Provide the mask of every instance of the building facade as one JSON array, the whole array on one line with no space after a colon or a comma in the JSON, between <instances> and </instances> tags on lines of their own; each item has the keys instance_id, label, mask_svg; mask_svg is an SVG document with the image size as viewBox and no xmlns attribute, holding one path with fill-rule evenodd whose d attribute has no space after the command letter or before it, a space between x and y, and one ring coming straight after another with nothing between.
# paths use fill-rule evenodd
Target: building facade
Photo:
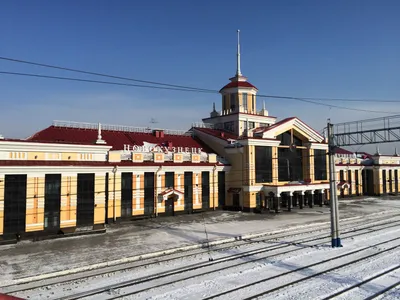
<instances>
[{"instance_id":1,"label":"building facade","mask_svg":"<svg viewBox=\"0 0 400 300\"><path fill-rule=\"evenodd\" d=\"M230 168L229 164L187 132L155 130L122 126L102 126L98 124L55 122L53 125L35 134L26 140L0 139L0 237L4 239L13 238L17 235L35 234L72 233L81 228L102 229L106 223L127 219L193 212L217 208L222 201L217 190L225 190L225 183L223 179Z\"/></svg>"},{"instance_id":2,"label":"building facade","mask_svg":"<svg viewBox=\"0 0 400 300\"><path fill-rule=\"evenodd\" d=\"M335 156L336 178L339 197L366 196L370 196L391 195L398 194L400 188L399 184L400 158L396 150L393 155L382 155L377 148L376 153L372 155L364 152L360 153L356 153L340 148L336 150Z\"/></svg>"},{"instance_id":3,"label":"building facade","mask_svg":"<svg viewBox=\"0 0 400 300\"><path fill-rule=\"evenodd\" d=\"M165 130L112 125L55 121L52 125L23 140L6 139L0 136L0 239L12 239L25 235L67 234L82 230L104 230L105 224L130 219L217 209L225 209L257 212L290 210L323 205L329 199L328 148L327 139L297 117L291 117L278 121L276 117L270 116L264 104L261 110L257 109L257 88L242 75L240 67L240 44L238 44L236 75L221 90L221 110L217 111L214 104L211 115L187 131ZM399 190L400 157L395 153L392 157L379 154L355 153L342 149L336 149L335 160L338 195L342 197L369 195L397 194Z\"/></svg>"}]
</instances>

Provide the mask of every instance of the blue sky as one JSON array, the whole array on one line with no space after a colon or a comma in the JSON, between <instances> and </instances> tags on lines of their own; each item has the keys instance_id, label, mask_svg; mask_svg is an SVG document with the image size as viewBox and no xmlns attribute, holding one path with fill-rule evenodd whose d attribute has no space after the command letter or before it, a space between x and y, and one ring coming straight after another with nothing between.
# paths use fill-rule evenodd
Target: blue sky
<instances>
[{"instance_id":1,"label":"blue sky","mask_svg":"<svg viewBox=\"0 0 400 300\"><path fill-rule=\"evenodd\" d=\"M218 90L235 74L236 29L241 29L242 73L258 88L260 94L308 97L400 99L400 40L398 36L400 25L400 2L395 0L375 1L364 0L314 1L309 0L299 1L189 1L185 0L111 1L94 0L76 1L5 1L0 2L0 56L44 63L134 78ZM160 127L182 129L189 128L191 123L209 115L214 101L220 107L220 95L125 87L0 75L0 98L3 104L0 122L0 133L9 137L25 137L50 124L54 119L148 126L150 118L156 118ZM297 116L317 130L325 127L327 117L338 122L382 116L386 114L348 111L287 100L265 99L270 114L279 118ZM8 62L0 60L0 70L103 80L97 77ZM329 102L347 107L400 112L400 103L361 103Z\"/></svg>"}]
</instances>

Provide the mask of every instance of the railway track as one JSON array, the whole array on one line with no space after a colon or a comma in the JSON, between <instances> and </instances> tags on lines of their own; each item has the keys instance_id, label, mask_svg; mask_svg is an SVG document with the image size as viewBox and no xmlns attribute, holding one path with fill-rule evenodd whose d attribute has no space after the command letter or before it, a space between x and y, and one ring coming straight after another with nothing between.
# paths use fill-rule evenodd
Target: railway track
<instances>
[{"instance_id":1,"label":"railway track","mask_svg":"<svg viewBox=\"0 0 400 300\"><path fill-rule=\"evenodd\" d=\"M80 299L91 296L99 296L110 291L120 291L124 288L128 288L133 286L137 286L146 283L150 283L162 278L169 277L176 275L185 274L192 272L201 268L212 267L218 264L225 263L229 263L228 265L214 270L210 270L199 274L197 271L193 274L180 279L169 281L166 283L155 285L137 290L133 292L123 294L124 296L128 295L132 295L144 292L148 290L161 287L168 284L179 282L193 278L206 275L228 269L263 260L274 257L301 250L298 246L298 243L309 243L327 239L330 236L324 236L301 241L298 242L296 247L296 243L291 243L280 245L273 245L259 249L233 255L226 256L211 262L201 263L196 264L153 275L126 281L116 284L109 285L96 289L79 293L61 298L62 299ZM367 234L376 231L383 230L394 227L399 226L399 221L395 222L391 221L380 225L366 226L357 229L353 229L343 233L344 239L347 239ZM265 257L250 259L247 261L232 265L232 261L260 254L267 252L279 250L288 247L292 247L294 249L269 255ZM320 243L314 243L310 245L302 245L305 247L313 247L324 244L325 242ZM102 295L109 299L115 299L122 296L122 294L114 298L109 295ZM365 232L354 233L358 231L363 231ZM373 227L380 227L378 228L371 228Z\"/></svg>"},{"instance_id":2,"label":"railway track","mask_svg":"<svg viewBox=\"0 0 400 300\"><path fill-rule=\"evenodd\" d=\"M307 269L340 259L355 254L365 251L370 250L374 247L380 246L395 241L399 241L400 237L392 239L365 247L318 262L311 264L273 276L261 279L259 281L253 282L249 284L243 285L233 289L217 294L212 295L203 299L204 300L213 299L230 294L237 291L246 289L250 288L254 288L261 283L264 283L272 280L278 278ZM300 283L302 283L312 278L331 272L335 271L344 267L352 265L356 263L364 261L368 259L374 258L383 253L386 253L390 251L396 250L400 248L400 244L398 244L387 248L364 256L360 258L352 259L351 261L341 264L337 266L326 269L322 271L313 273L313 274L303 278L283 284L278 286L252 295L252 296L244 298L244 300L257 299L268 294L275 292L294 285Z\"/></svg>"},{"instance_id":3,"label":"railway track","mask_svg":"<svg viewBox=\"0 0 400 300\"><path fill-rule=\"evenodd\" d=\"M0 289L1 292L9 294L35 289L47 286L60 284L82 279L120 272L128 271L140 268L146 268L152 265L170 262L175 260L184 259L201 255L207 255L212 251L213 255L236 248L244 246L249 246L249 244L272 243L280 239L286 239L293 237L312 234L313 239L309 240L304 240L304 238L297 239L290 241L285 245L278 247L283 248L292 245L302 243L303 241L307 242L320 240L325 238L329 238L328 234L315 235L315 232L320 232L330 228L327 226L316 228L312 228L312 233L310 233L310 228L294 231L289 234L283 233L279 233L267 235L267 239L263 236L253 239L243 239L227 244L223 244L219 246L214 246L206 250L202 249L198 251L185 252L184 254L173 255L162 259L156 258L149 261L128 263L124 265L118 265L91 271L60 277L55 277L47 279L34 281L24 284L20 284L4 286ZM380 218L370 218L370 222L369 226L365 226L366 220L359 221L349 220L342 225L342 229L351 228L350 232L356 232L379 226L384 226L389 225L388 229L400 223L400 221L389 221L399 216L396 214L387 216L384 219ZM250 256L258 253L277 249L275 244L270 246L245 252L241 254ZM217 257L213 260L219 261L221 257Z\"/></svg>"},{"instance_id":4,"label":"railway track","mask_svg":"<svg viewBox=\"0 0 400 300\"><path fill-rule=\"evenodd\" d=\"M348 292L361 287L364 285L374 281L392 273L400 269L400 264L389 269L379 273L375 275L361 281L348 287L330 295L322 299L323 300L328 300L343 295ZM391 285L368 297L367 299L373 299L383 294L399 285L400 285L400 281Z\"/></svg>"}]
</instances>

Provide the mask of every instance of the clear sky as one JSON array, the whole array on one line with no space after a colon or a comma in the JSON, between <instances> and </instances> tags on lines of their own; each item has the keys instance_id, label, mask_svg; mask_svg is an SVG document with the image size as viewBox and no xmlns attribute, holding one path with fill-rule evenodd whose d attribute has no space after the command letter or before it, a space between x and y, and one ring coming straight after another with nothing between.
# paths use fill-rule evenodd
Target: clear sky
<instances>
[{"instance_id":1,"label":"clear sky","mask_svg":"<svg viewBox=\"0 0 400 300\"><path fill-rule=\"evenodd\" d=\"M2 0L0 4L0 56L147 80L219 90L236 71L236 30L241 29L242 73L258 88L260 94L306 97L400 99L400 0L371 1L367 0L348 0L326 1L314 0L260 1L190 1L186 0L108 1L96 0L74 1L36 1ZM2 104L0 123L0 133L7 137L25 137L49 125L55 119L141 126L150 126L150 118L156 118L159 127L181 129L188 129L192 123L208 116L214 102L221 108L220 95L104 85L4 75L0 75L0 97ZM289 100L266 99L266 106L271 115L281 118L296 116L317 130L324 128L328 117L333 123L382 116L386 114L347 111ZM103 78L9 62L0 60L0 71L22 72L100 80L108 80ZM366 103L324 102L355 108L389 111L400 114L400 103Z\"/></svg>"}]
</instances>

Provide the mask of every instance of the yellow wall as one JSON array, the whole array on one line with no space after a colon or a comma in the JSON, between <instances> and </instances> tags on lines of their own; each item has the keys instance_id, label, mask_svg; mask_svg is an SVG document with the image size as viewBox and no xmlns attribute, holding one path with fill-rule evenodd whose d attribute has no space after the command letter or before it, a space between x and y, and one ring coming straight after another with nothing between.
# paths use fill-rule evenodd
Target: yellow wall
<instances>
[{"instance_id":1,"label":"yellow wall","mask_svg":"<svg viewBox=\"0 0 400 300\"><path fill-rule=\"evenodd\" d=\"M97 176L95 179L95 195L94 220L94 224L104 224L105 222L105 184L106 184L105 180L105 176Z\"/></svg>"},{"instance_id":2,"label":"yellow wall","mask_svg":"<svg viewBox=\"0 0 400 300\"><path fill-rule=\"evenodd\" d=\"M71 161L75 161L78 160L78 154L76 153L62 153L61 159L64 161L66 160L69 161L67 160Z\"/></svg>"},{"instance_id":3,"label":"yellow wall","mask_svg":"<svg viewBox=\"0 0 400 300\"><path fill-rule=\"evenodd\" d=\"M76 226L76 219L77 197L77 176L62 176L61 183L61 203L60 224L60 228L65 228L72 227Z\"/></svg>"}]
</instances>

